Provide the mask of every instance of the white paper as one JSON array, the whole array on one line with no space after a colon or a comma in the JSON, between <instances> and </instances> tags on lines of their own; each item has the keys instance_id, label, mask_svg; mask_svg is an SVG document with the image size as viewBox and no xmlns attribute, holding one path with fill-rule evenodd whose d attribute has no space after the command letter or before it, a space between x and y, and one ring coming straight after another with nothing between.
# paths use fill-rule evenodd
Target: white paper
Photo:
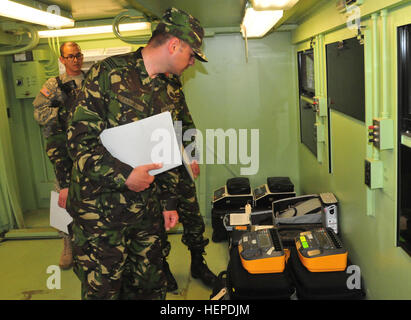
<instances>
[{"instance_id":1,"label":"white paper","mask_svg":"<svg viewBox=\"0 0 411 320\"><path fill-rule=\"evenodd\" d=\"M236 225L246 225L250 224L250 217L248 214L244 214L243 213L239 214L230 214L230 224L231 226Z\"/></svg>"},{"instance_id":2,"label":"white paper","mask_svg":"<svg viewBox=\"0 0 411 320\"><path fill-rule=\"evenodd\" d=\"M64 208L62 208L58 205L59 193L55 192L56 191L51 191L50 204L50 226L54 227L55 228L68 234L68 226L73 220L72 218Z\"/></svg>"},{"instance_id":3,"label":"white paper","mask_svg":"<svg viewBox=\"0 0 411 320\"><path fill-rule=\"evenodd\" d=\"M170 112L167 111L150 117L127 124L104 130L100 135L100 139L105 148L109 151L112 156L129 165L134 168L141 165L156 163L163 163L162 168L149 171L150 175L155 175L181 165L182 163L181 155Z\"/></svg>"}]
</instances>

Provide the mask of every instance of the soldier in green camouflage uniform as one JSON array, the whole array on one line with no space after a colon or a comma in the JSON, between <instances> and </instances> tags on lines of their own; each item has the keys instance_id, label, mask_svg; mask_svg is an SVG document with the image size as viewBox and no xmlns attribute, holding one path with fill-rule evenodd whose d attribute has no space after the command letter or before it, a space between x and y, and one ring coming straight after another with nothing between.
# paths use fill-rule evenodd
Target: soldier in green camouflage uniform
<instances>
[{"instance_id":1,"label":"soldier in green camouflage uniform","mask_svg":"<svg viewBox=\"0 0 411 320\"><path fill-rule=\"evenodd\" d=\"M60 50L61 55L59 59L65 65L66 72L57 77L53 77L47 80L33 102L35 120L42 126L42 130L46 145L46 152L53 166L56 178L56 191L59 192L59 205L65 208L68 188L70 181L72 162L67 152L66 141L67 120L74 105L75 98L84 78L84 74L81 70L83 59L80 47L74 42L66 42L61 45ZM60 259L59 266L64 269L69 268L72 263L72 258L70 238L66 233L61 232L63 239L63 250Z\"/></svg>"},{"instance_id":2,"label":"soldier in green camouflage uniform","mask_svg":"<svg viewBox=\"0 0 411 320\"><path fill-rule=\"evenodd\" d=\"M217 278L209 269L203 257L205 251L205 247L210 241L204 237L205 226L203 218L200 212L196 191L196 187L192 178L184 166L178 167L179 177L179 183L177 187L178 197L178 207L179 219L183 225L183 232L182 241L188 248L191 253L191 273L194 278L200 278L205 285L212 287ZM195 126L184 97L182 90L182 85L178 76L174 75L168 75L173 91L178 93L179 103L175 104L175 108L171 111L175 126L182 126L177 130L177 137L180 142L181 140L185 148L192 141L184 141L183 138L178 136L179 134L183 134L189 130L195 131ZM171 272L167 263L165 263L165 269L168 282L168 291L173 291L177 289L178 285ZM165 251L165 257L167 257L169 252ZM194 155L188 155L191 160ZM196 178L196 173L194 173L194 178Z\"/></svg>"},{"instance_id":3,"label":"soldier in green camouflage uniform","mask_svg":"<svg viewBox=\"0 0 411 320\"><path fill-rule=\"evenodd\" d=\"M180 178L177 187L177 206L180 219L183 225L183 231L182 242L187 246L191 253L191 273L194 278L200 278L204 284L212 287L217 278L209 269L203 257L205 245L210 241L203 236L205 229L204 220L200 213L196 192L195 184L183 165L177 169ZM161 22L156 29L156 33L175 36L190 44L194 52L196 58L203 62L207 62L205 55L199 50L204 33L198 20L191 16L186 14L181 14L181 10L169 9L164 14ZM174 121L182 125L182 133L195 128L195 126L186 103L178 71L174 74L167 74L168 82L168 93L172 92L174 95L174 100L171 109L164 109L161 111L170 111ZM164 268L168 283L167 287L168 291L174 291L179 287L170 270L168 264L165 259ZM190 25L196 32L182 32L178 25ZM165 258L169 255L170 246L168 242L163 242ZM183 146L186 147L190 142L183 141ZM178 137L178 141L182 141L182 137Z\"/></svg>"},{"instance_id":4,"label":"soldier in green camouflage uniform","mask_svg":"<svg viewBox=\"0 0 411 320\"><path fill-rule=\"evenodd\" d=\"M95 65L90 69L67 132L69 153L73 161L73 167L67 209L72 217L74 269L82 284L82 299L164 299L166 292L166 280L163 270L163 256L165 228L174 226L177 221L175 217L177 200L177 188L179 180L178 168L152 177L148 171L159 167L154 164L133 168L111 156L101 143L99 136L104 129L133 122L173 108L178 101L178 93L174 92L165 73L174 73L180 75L189 65L193 64L195 55L202 54L200 49L203 33L197 34L198 27L202 29L196 21L190 19L191 24L175 26L184 34L189 34L188 40L195 36L195 40L187 43L176 37L169 38L161 45L149 45L132 53L109 58ZM188 15L177 10L177 15Z\"/></svg>"}]
</instances>

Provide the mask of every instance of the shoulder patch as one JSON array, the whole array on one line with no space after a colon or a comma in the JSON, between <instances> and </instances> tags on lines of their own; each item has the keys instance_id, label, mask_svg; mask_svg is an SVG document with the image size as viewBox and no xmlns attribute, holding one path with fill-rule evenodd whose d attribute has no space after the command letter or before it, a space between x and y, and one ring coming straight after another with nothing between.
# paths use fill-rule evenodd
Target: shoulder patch
<instances>
[{"instance_id":1,"label":"shoulder patch","mask_svg":"<svg viewBox=\"0 0 411 320\"><path fill-rule=\"evenodd\" d=\"M51 93L47 87L45 86L44 85L40 91L40 93L41 93L47 98L49 97Z\"/></svg>"}]
</instances>

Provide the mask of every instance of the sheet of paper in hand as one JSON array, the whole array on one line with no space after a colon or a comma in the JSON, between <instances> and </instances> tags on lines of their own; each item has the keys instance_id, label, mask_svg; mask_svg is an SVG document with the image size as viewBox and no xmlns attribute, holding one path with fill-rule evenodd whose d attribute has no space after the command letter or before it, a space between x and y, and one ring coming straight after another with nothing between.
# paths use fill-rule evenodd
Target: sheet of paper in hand
<instances>
[{"instance_id":1,"label":"sheet of paper in hand","mask_svg":"<svg viewBox=\"0 0 411 320\"><path fill-rule=\"evenodd\" d=\"M50 204L50 225L58 230L62 231L68 234L68 226L73 220L66 210L66 209L62 208L58 205L59 193L55 191L51 191Z\"/></svg>"},{"instance_id":2,"label":"sheet of paper in hand","mask_svg":"<svg viewBox=\"0 0 411 320\"><path fill-rule=\"evenodd\" d=\"M182 160L180 151L170 112L167 111L138 121L104 130L100 135L100 139L103 145L110 153L114 157L134 168L141 165L153 163L162 163L163 167L159 169L148 171L152 176L182 165Z\"/></svg>"}]
</instances>

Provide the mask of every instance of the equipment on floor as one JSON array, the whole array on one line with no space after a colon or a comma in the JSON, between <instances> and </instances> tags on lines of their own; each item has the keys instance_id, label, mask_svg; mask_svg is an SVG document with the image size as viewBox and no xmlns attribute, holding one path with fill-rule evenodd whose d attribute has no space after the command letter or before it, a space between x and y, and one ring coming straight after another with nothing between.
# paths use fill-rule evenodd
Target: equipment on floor
<instances>
[{"instance_id":1,"label":"equipment on floor","mask_svg":"<svg viewBox=\"0 0 411 320\"><path fill-rule=\"evenodd\" d=\"M301 232L318 228L323 227L322 222L322 210L320 201L318 199L318 195L315 194L311 195L296 196L298 197L284 199L273 202L272 207L272 213L274 224L278 227L280 235L284 245L289 246L295 246L295 239L299 234Z\"/></svg>"},{"instance_id":2,"label":"equipment on floor","mask_svg":"<svg viewBox=\"0 0 411 320\"><path fill-rule=\"evenodd\" d=\"M269 273L279 273L284 271L285 265L285 255L281 241L279 237L278 230L274 228L266 228L265 228L243 233L238 245L238 249L243 267L250 273L254 274Z\"/></svg>"},{"instance_id":3,"label":"equipment on floor","mask_svg":"<svg viewBox=\"0 0 411 320\"><path fill-rule=\"evenodd\" d=\"M338 211L337 204L338 206L338 201L333 193L327 192L329 193L320 193L320 199L322 203L323 207L324 214L323 215L323 225L328 228L332 228L335 233L338 234Z\"/></svg>"},{"instance_id":4,"label":"equipment on floor","mask_svg":"<svg viewBox=\"0 0 411 320\"><path fill-rule=\"evenodd\" d=\"M267 177L267 183L251 191L249 179L244 177L235 177L227 180L225 185L214 191L212 203L212 210L211 214L212 220L213 234L212 238L214 242L224 241L228 239L228 231L235 229L247 230L247 225L254 224L255 221L246 221L248 217L241 214L245 212L245 205L250 204L252 208L252 213L251 220L258 220L267 213L272 216L270 212L272 209L272 203L277 200L291 197L295 198L294 186L288 177ZM272 218L270 217L270 224L272 224Z\"/></svg>"},{"instance_id":5,"label":"equipment on floor","mask_svg":"<svg viewBox=\"0 0 411 320\"><path fill-rule=\"evenodd\" d=\"M227 231L240 230L248 230L248 228L251 224L251 215L252 209L250 204L246 204L244 211L238 212L231 212L227 214L223 217L223 224L225 228Z\"/></svg>"},{"instance_id":6,"label":"equipment on floor","mask_svg":"<svg viewBox=\"0 0 411 320\"><path fill-rule=\"evenodd\" d=\"M263 207L258 208L248 203L243 207L237 209L214 209L213 213L220 210L220 222L225 229L229 245L230 259L223 285L216 286L212 296L217 299L246 300L256 299L363 299L365 295L360 276L356 277L362 284L349 285L350 273L346 266L359 269L348 260L348 254L337 234L338 228L337 209L338 201L332 192L300 196L296 196L273 201L271 210ZM254 201L259 193L254 189ZM269 190L266 184L263 191Z\"/></svg>"},{"instance_id":7,"label":"equipment on floor","mask_svg":"<svg viewBox=\"0 0 411 320\"><path fill-rule=\"evenodd\" d=\"M272 203L272 210L274 218L277 224L289 224L312 223L321 223L322 205L317 194L313 194L311 195L306 195L289 198L276 201Z\"/></svg>"},{"instance_id":8,"label":"equipment on floor","mask_svg":"<svg viewBox=\"0 0 411 320\"><path fill-rule=\"evenodd\" d=\"M227 287L229 294L231 300L269 300L273 299L278 300L288 300L295 291L294 287L286 269L282 272L278 273L269 273L253 274L247 271L243 266L237 245L233 246L229 250L230 258L227 268Z\"/></svg>"},{"instance_id":9,"label":"equipment on floor","mask_svg":"<svg viewBox=\"0 0 411 320\"><path fill-rule=\"evenodd\" d=\"M253 197L251 190L249 178L237 177L226 180L226 185L214 191L212 206L211 216L213 232L212 239L215 242L219 242L228 240L228 234L223 222L225 216L230 213L243 213L246 205L253 203Z\"/></svg>"},{"instance_id":10,"label":"equipment on floor","mask_svg":"<svg viewBox=\"0 0 411 320\"><path fill-rule=\"evenodd\" d=\"M359 269L359 267L352 264L348 258L347 261L347 269L343 271L329 272L310 272L301 262L296 249L295 247L290 249L290 259L289 259L286 267L292 279L292 282L296 290L296 298L300 300L362 300L366 295L363 279L359 273L357 283L353 287L352 272L347 271L353 268Z\"/></svg>"},{"instance_id":11,"label":"equipment on floor","mask_svg":"<svg viewBox=\"0 0 411 320\"><path fill-rule=\"evenodd\" d=\"M239 242L244 232L250 231L254 231L258 229L267 228L272 228L274 224L273 218L271 210L256 210L252 208L250 204L245 205L245 209L239 212L231 212L225 215L223 219L223 223L225 228L228 232L229 241L229 245L238 245Z\"/></svg>"},{"instance_id":12,"label":"equipment on floor","mask_svg":"<svg viewBox=\"0 0 411 320\"><path fill-rule=\"evenodd\" d=\"M273 202L272 207L272 212L275 223L278 227L283 244L294 245L294 239L302 232L322 227L328 228L332 228L337 235L338 233L338 226L337 211L338 201L333 193L322 193L320 194L315 194L299 196L291 198L283 199Z\"/></svg>"},{"instance_id":13,"label":"equipment on floor","mask_svg":"<svg viewBox=\"0 0 411 320\"><path fill-rule=\"evenodd\" d=\"M254 202L254 208L265 209L271 209L273 202L282 199L293 197L295 197L294 186L291 181L288 177L269 177L266 184L261 185L253 190Z\"/></svg>"},{"instance_id":14,"label":"equipment on floor","mask_svg":"<svg viewBox=\"0 0 411 320\"><path fill-rule=\"evenodd\" d=\"M320 228L315 230L303 232L295 239L295 243L299 257L303 265L311 272L323 272L344 271L347 266L347 260L348 252L343 246L342 242L331 228Z\"/></svg>"},{"instance_id":15,"label":"equipment on floor","mask_svg":"<svg viewBox=\"0 0 411 320\"><path fill-rule=\"evenodd\" d=\"M221 187L214 192L214 196L212 202L213 208L236 209L243 207L248 203L253 203L253 194L252 196L249 180L249 178L237 177L235 178L228 179L225 186Z\"/></svg>"}]
</instances>

